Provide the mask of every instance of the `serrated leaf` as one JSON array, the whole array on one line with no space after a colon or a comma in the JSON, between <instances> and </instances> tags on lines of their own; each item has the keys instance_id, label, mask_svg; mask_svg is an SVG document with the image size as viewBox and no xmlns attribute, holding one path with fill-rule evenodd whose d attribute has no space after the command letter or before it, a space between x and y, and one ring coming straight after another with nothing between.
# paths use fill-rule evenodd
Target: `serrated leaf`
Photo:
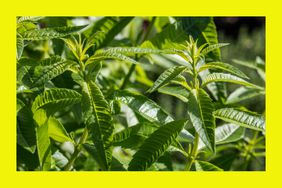
<instances>
[{"instance_id":1,"label":"serrated leaf","mask_svg":"<svg viewBox=\"0 0 282 188\"><path fill-rule=\"evenodd\" d=\"M18 24L22 22L27 22L25 21L32 22L37 22L39 20L45 18L42 16L22 16L18 18L17 21Z\"/></svg>"},{"instance_id":2,"label":"serrated leaf","mask_svg":"<svg viewBox=\"0 0 282 188\"><path fill-rule=\"evenodd\" d=\"M154 83L153 85L147 92L151 93L155 91L159 88L170 82L173 79L183 72L188 67L182 66L174 66L164 71L158 78Z\"/></svg>"},{"instance_id":3,"label":"serrated leaf","mask_svg":"<svg viewBox=\"0 0 282 188\"><path fill-rule=\"evenodd\" d=\"M202 86L205 86L210 83L215 82L227 82L231 83L238 84L246 86L255 88L262 89L262 88L246 81L236 76L230 74L222 73L213 73L208 75L203 79Z\"/></svg>"},{"instance_id":4,"label":"serrated leaf","mask_svg":"<svg viewBox=\"0 0 282 188\"><path fill-rule=\"evenodd\" d=\"M214 116L227 122L233 123L244 127L256 130L263 131L265 130L265 121L263 117L261 116L251 114L248 112L242 111L232 108L224 108L214 111Z\"/></svg>"},{"instance_id":5,"label":"serrated leaf","mask_svg":"<svg viewBox=\"0 0 282 188\"><path fill-rule=\"evenodd\" d=\"M69 136L67 132L63 126L60 121L53 117L50 117L48 121L48 133L49 137L50 137L56 141L59 142L71 141L71 142L73 141Z\"/></svg>"},{"instance_id":6,"label":"serrated leaf","mask_svg":"<svg viewBox=\"0 0 282 188\"><path fill-rule=\"evenodd\" d=\"M112 136L114 128L112 122L112 118L109 106L102 93L98 87L92 80L88 82L84 82L82 86L83 90L83 97L82 106L85 120L85 124L90 128L93 134L92 135L93 141L98 154L99 159L98 162L100 162L100 167L104 170L109 170L110 168L112 157L112 147L111 149Z\"/></svg>"},{"instance_id":7,"label":"serrated leaf","mask_svg":"<svg viewBox=\"0 0 282 188\"><path fill-rule=\"evenodd\" d=\"M255 98L253 97L265 95L265 91L258 89L252 88L248 88L241 86L243 87L240 87L231 93L228 97L226 101L226 104L233 104L241 102L245 100Z\"/></svg>"},{"instance_id":8,"label":"serrated leaf","mask_svg":"<svg viewBox=\"0 0 282 188\"><path fill-rule=\"evenodd\" d=\"M210 150L214 152L215 150L215 138L214 134L215 126L215 120L212 113L214 111L214 107L212 102L208 95L204 90L200 89L199 90L193 89L195 90L192 90L189 96L188 105L188 114L191 122L199 136L204 143Z\"/></svg>"},{"instance_id":9,"label":"serrated leaf","mask_svg":"<svg viewBox=\"0 0 282 188\"><path fill-rule=\"evenodd\" d=\"M229 72L230 73L231 73L240 77L248 79L248 77L239 69L229 64L220 62L209 62L211 63L204 64L204 65L200 67L198 72L200 72L207 69L218 69Z\"/></svg>"},{"instance_id":10,"label":"serrated leaf","mask_svg":"<svg viewBox=\"0 0 282 188\"><path fill-rule=\"evenodd\" d=\"M138 64L138 62L131 58L119 53L117 53L106 51L97 51L94 55L89 58L85 64L86 65L88 65L94 62L98 61L111 59L127 62L135 64Z\"/></svg>"},{"instance_id":11,"label":"serrated leaf","mask_svg":"<svg viewBox=\"0 0 282 188\"><path fill-rule=\"evenodd\" d=\"M223 171L222 169L210 163L209 162L196 160L195 163L196 172L197 171Z\"/></svg>"},{"instance_id":12,"label":"serrated leaf","mask_svg":"<svg viewBox=\"0 0 282 188\"><path fill-rule=\"evenodd\" d=\"M163 155L163 154L176 138L183 128L186 121L182 120L178 121L173 121L162 126L157 130L147 139L146 139L144 143L140 148L134 155L133 158L129 164L128 170L133 171L145 170L151 166L154 162L156 162L159 157Z\"/></svg>"},{"instance_id":13,"label":"serrated leaf","mask_svg":"<svg viewBox=\"0 0 282 188\"><path fill-rule=\"evenodd\" d=\"M102 50L107 52L114 53L119 53L130 56L134 56L136 54L153 54L151 53L158 54L167 52L169 51L154 49L150 48L134 47L109 47L111 48L106 48Z\"/></svg>"},{"instance_id":14,"label":"serrated leaf","mask_svg":"<svg viewBox=\"0 0 282 188\"><path fill-rule=\"evenodd\" d=\"M120 33L133 18L134 17L123 17L119 18L115 17L105 17L95 23L94 26L91 27L83 33L88 37L90 37L94 35L98 35L96 36L95 36L91 43L92 43L94 47L94 51L103 47L110 43L118 33Z\"/></svg>"},{"instance_id":15,"label":"serrated leaf","mask_svg":"<svg viewBox=\"0 0 282 188\"><path fill-rule=\"evenodd\" d=\"M27 40L31 41L36 40L48 40L58 38L62 38L66 36L75 32L77 32L86 27L86 25L82 25L84 26L78 26L66 27L68 26L58 27L49 28L37 29L29 30L22 33L22 36L23 40Z\"/></svg>"},{"instance_id":16,"label":"serrated leaf","mask_svg":"<svg viewBox=\"0 0 282 188\"><path fill-rule=\"evenodd\" d=\"M52 111L53 112L59 110L60 110L66 107L80 102L81 100L81 95L77 92L73 90L69 89L59 88L53 88L48 90L47 90L42 94L37 96L34 101L32 107L32 111L34 112L41 108L42 108L51 112Z\"/></svg>"},{"instance_id":17,"label":"serrated leaf","mask_svg":"<svg viewBox=\"0 0 282 188\"><path fill-rule=\"evenodd\" d=\"M61 61L59 62L54 64L50 66L49 66L45 69L37 76L36 77L33 82L32 87L41 86L48 81L51 80L56 77L65 72L69 67L73 65L74 64L68 61L61 62Z\"/></svg>"}]
</instances>

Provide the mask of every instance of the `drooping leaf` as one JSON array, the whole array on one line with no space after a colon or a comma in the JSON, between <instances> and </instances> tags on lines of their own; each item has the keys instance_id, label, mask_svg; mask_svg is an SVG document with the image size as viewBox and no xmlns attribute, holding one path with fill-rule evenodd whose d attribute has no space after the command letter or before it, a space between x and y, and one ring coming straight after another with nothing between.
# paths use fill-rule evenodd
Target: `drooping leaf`
<instances>
[{"instance_id":1,"label":"drooping leaf","mask_svg":"<svg viewBox=\"0 0 282 188\"><path fill-rule=\"evenodd\" d=\"M128 170L132 171L145 170L151 166L154 162L156 162L159 157L163 155L163 154L167 149L170 145L176 138L184 126L186 122L186 121L181 120L179 121L173 121L162 126L157 130L147 139L146 139L144 143L140 148L134 155L133 158L129 164Z\"/></svg>"},{"instance_id":2,"label":"drooping leaf","mask_svg":"<svg viewBox=\"0 0 282 188\"><path fill-rule=\"evenodd\" d=\"M47 67L38 75L34 79L34 83L33 81L32 87L42 86L45 83L50 80L51 80L56 77L65 72L69 67L73 65L73 63L68 61L63 61L65 62L59 62Z\"/></svg>"},{"instance_id":3,"label":"drooping leaf","mask_svg":"<svg viewBox=\"0 0 282 188\"><path fill-rule=\"evenodd\" d=\"M81 100L81 95L77 92L73 90L61 88L53 88L48 90L47 90L42 94L37 96L34 101L32 107L32 111L34 112L41 108L45 109L51 112L56 112L54 111L60 110L66 107L80 102Z\"/></svg>"},{"instance_id":4,"label":"drooping leaf","mask_svg":"<svg viewBox=\"0 0 282 188\"><path fill-rule=\"evenodd\" d=\"M242 111L232 108L224 108L214 111L214 116L227 122L233 123L244 127L256 130L264 131L265 129L265 121L263 117L261 116L251 114L248 112Z\"/></svg>"},{"instance_id":5,"label":"drooping leaf","mask_svg":"<svg viewBox=\"0 0 282 188\"><path fill-rule=\"evenodd\" d=\"M213 116L214 107L212 102L208 95L204 90L200 89L199 90L193 89L195 90L192 90L189 96L188 105L188 114L191 122L199 136L203 142L210 150L214 152L215 150L215 138L214 134L215 126L215 120Z\"/></svg>"},{"instance_id":6,"label":"drooping leaf","mask_svg":"<svg viewBox=\"0 0 282 188\"><path fill-rule=\"evenodd\" d=\"M233 104L241 102L245 100L255 98L253 97L261 96L265 94L265 91L259 89L243 87L244 86L240 87L231 93L228 97L226 101L226 104Z\"/></svg>"},{"instance_id":7,"label":"drooping leaf","mask_svg":"<svg viewBox=\"0 0 282 188\"><path fill-rule=\"evenodd\" d=\"M50 117L48 121L48 133L49 137L53 139L58 142L62 142L60 143L67 141L71 141L72 143L72 140L63 126L60 121L53 117Z\"/></svg>"},{"instance_id":8,"label":"drooping leaf","mask_svg":"<svg viewBox=\"0 0 282 188\"><path fill-rule=\"evenodd\" d=\"M158 78L154 83L152 87L147 91L150 93L151 93L157 90L161 87L168 83L169 82L183 72L188 67L182 66L174 66L164 71Z\"/></svg>"},{"instance_id":9,"label":"drooping leaf","mask_svg":"<svg viewBox=\"0 0 282 188\"><path fill-rule=\"evenodd\" d=\"M18 24L22 22L28 21L29 22L37 22L39 20L45 18L41 16L22 16L18 18L17 21Z\"/></svg>"},{"instance_id":10,"label":"drooping leaf","mask_svg":"<svg viewBox=\"0 0 282 188\"><path fill-rule=\"evenodd\" d=\"M85 25L81 26L75 26L69 27L65 26L61 27L45 28L41 29L36 29L25 31L22 35L23 40L32 40L30 41L37 40L48 40L58 38L62 38L68 35L81 30L87 26Z\"/></svg>"},{"instance_id":11,"label":"drooping leaf","mask_svg":"<svg viewBox=\"0 0 282 188\"><path fill-rule=\"evenodd\" d=\"M262 88L246 81L236 76L230 74L222 73L213 73L208 75L203 79L202 86L205 86L210 83L215 82L227 82L231 83L238 84L254 88L262 89Z\"/></svg>"},{"instance_id":12,"label":"drooping leaf","mask_svg":"<svg viewBox=\"0 0 282 188\"><path fill-rule=\"evenodd\" d=\"M234 124L225 124L215 128L215 144L223 144L237 141L243 138L244 136L245 128ZM205 144L200 140L198 147L198 150L205 148Z\"/></svg>"},{"instance_id":13,"label":"drooping leaf","mask_svg":"<svg viewBox=\"0 0 282 188\"><path fill-rule=\"evenodd\" d=\"M195 163L196 172L197 171L223 171L222 169L210 163L209 162L196 160Z\"/></svg>"},{"instance_id":14,"label":"drooping leaf","mask_svg":"<svg viewBox=\"0 0 282 188\"><path fill-rule=\"evenodd\" d=\"M171 86L165 86L158 89L158 92L169 95L174 96L178 98L184 102L188 102L189 95L189 91L185 88L181 86L173 85L169 85Z\"/></svg>"},{"instance_id":15,"label":"drooping leaf","mask_svg":"<svg viewBox=\"0 0 282 188\"><path fill-rule=\"evenodd\" d=\"M92 80L88 82L84 82L82 87L83 89L83 97L82 106L85 120L85 124L89 127L92 132L92 136L99 160L98 160L100 167L104 170L109 170L111 164L112 154L111 144L113 131L114 128L112 122L112 118L109 106L102 93L98 87Z\"/></svg>"},{"instance_id":16,"label":"drooping leaf","mask_svg":"<svg viewBox=\"0 0 282 188\"><path fill-rule=\"evenodd\" d=\"M207 69L219 69L225 71L226 71L233 74L243 78L248 79L248 77L239 69L229 64L220 62L209 62L211 63L204 64L204 65L200 67L199 72L200 72Z\"/></svg>"},{"instance_id":17,"label":"drooping leaf","mask_svg":"<svg viewBox=\"0 0 282 188\"><path fill-rule=\"evenodd\" d=\"M119 90L115 92L115 98L119 101L127 105L136 113L140 115L146 119L150 121L155 122L159 124L164 124L174 120L173 119L166 111L165 111L158 105L153 101L142 95L134 92L130 92L125 90Z\"/></svg>"}]
</instances>

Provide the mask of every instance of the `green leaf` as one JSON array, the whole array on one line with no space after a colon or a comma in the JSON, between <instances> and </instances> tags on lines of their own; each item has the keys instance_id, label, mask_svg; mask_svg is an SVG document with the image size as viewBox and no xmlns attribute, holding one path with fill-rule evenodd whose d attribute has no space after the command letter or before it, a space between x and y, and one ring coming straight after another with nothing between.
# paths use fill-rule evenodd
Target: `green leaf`
<instances>
[{"instance_id":1,"label":"green leaf","mask_svg":"<svg viewBox=\"0 0 282 188\"><path fill-rule=\"evenodd\" d=\"M258 89L252 88L248 88L241 86L243 87L240 87L231 93L228 97L226 101L226 104L235 104L241 102L245 100L255 98L253 97L265 95L265 91Z\"/></svg>"},{"instance_id":2,"label":"green leaf","mask_svg":"<svg viewBox=\"0 0 282 188\"><path fill-rule=\"evenodd\" d=\"M174 121L166 124L162 126L157 130L147 139L146 139L144 143L140 148L134 155L133 158L129 164L128 170L133 171L145 170L150 167L153 163L157 161L159 157L161 157L167 149L172 143L176 138L181 131L184 126L186 122L187 121L181 120L179 121Z\"/></svg>"},{"instance_id":3,"label":"green leaf","mask_svg":"<svg viewBox=\"0 0 282 188\"><path fill-rule=\"evenodd\" d=\"M244 136L245 129L243 127L233 124L225 124L220 126L215 129L215 136L216 144L223 144L237 141L243 138Z\"/></svg>"},{"instance_id":4,"label":"green leaf","mask_svg":"<svg viewBox=\"0 0 282 188\"><path fill-rule=\"evenodd\" d=\"M229 64L220 62L211 62L206 64L205 63L202 67L201 65L200 69L197 71L200 72L207 69L218 69L229 72L230 73L231 73L240 77L248 79L248 77L241 71L237 68Z\"/></svg>"},{"instance_id":5,"label":"green leaf","mask_svg":"<svg viewBox=\"0 0 282 188\"><path fill-rule=\"evenodd\" d=\"M169 82L183 72L188 67L184 66L174 66L164 71L158 78L154 83L153 85L147 92L151 93L155 91L159 88L163 86Z\"/></svg>"},{"instance_id":6,"label":"green leaf","mask_svg":"<svg viewBox=\"0 0 282 188\"><path fill-rule=\"evenodd\" d=\"M69 136L67 132L63 126L60 121L53 117L50 117L48 121L48 133L49 137L50 137L56 141L59 142L71 141L72 143L72 139Z\"/></svg>"},{"instance_id":7,"label":"green leaf","mask_svg":"<svg viewBox=\"0 0 282 188\"><path fill-rule=\"evenodd\" d=\"M42 94L37 96L34 101L32 107L32 111L34 112L41 108L42 108L48 111L53 112L63 109L68 106L78 103L81 101L81 95L77 92L73 90L69 89L59 88L53 88L48 90L47 90Z\"/></svg>"},{"instance_id":8,"label":"green leaf","mask_svg":"<svg viewBox=\"0 0 282 188\"><path fill-rule=\"evenodd\" d=\"M115 91L115 99L127 105L136 113L140 115L146 119L152 122L155 122L162 125L171 121L173 121L173 119L169 114L153 101L142 95L134 92L130 92L125 90L119 90Z\"/></svg>"},{"instance_id":9,"label":"green leaf","mask_svg":"<svg viewBox=\"0 0 282 188\"><path fill-rule=\"evenodd\" d=\"M190 120L196 131L199 135L201 139L204 143L210 150L214 152L215 150L215 138L214 134L215 126L215 120L212 113L214 111L214 107L212 102L208 95L203 89L198 89L200 90L193 89L195 90L192 90L189 96L188 105L188 113Z\"/></svg>"},{"instance_id":10,"label":"green leaf","mask_svg":"<svg viewBox=\"0 0 282 188\"><path fill-rule=\"evenodd\" d=\"M134 17L123 17L119 18L115 17L105 17L95 23L95 25L91 27L83 33L88 37L90 37L93 35L99 35L94 37L96 38L92 40L93 45L95 50L99 49L109 44L114 38L118 33L120 33L133 18Z\"/></svg>"},{"instance_id":11,"label":"green leaf","mask_svg":"<svg viewBox=\"0 0 282 188\"><path fill-rule=\"evenodd\" d=\"M69 27L65 26L61 27L45 28L41 29L36 29L25 31L22 35L23 40L32 40L30 41L37 40L48 40L58 38L62 38L75 32L77 32L86 27L86 25L82 25L84 26L75 26Z\"/></svg>"},{"instance_id":12,"label":"green leaf","mask_svg":"<svg viewBox=\"0 0 282 188\"><path fill-rule=\"evenodd\" d=\"M161 50L149 48L135 47L109 47L111 48L106 48L102 50L111 53L120 53L129 56L133 56L137 54L150 54L155 53L153 54L167 53L171 52L172 54L172 51Z\"/></svg>"},{"instance_id":13,"label":"green leaf","mask_svg":"<svg viewBox=\"0 0 282 188\"><path fill-rule=\"evenodd\" d=\"M131 58L119 53L116 53L108 51L97 51L94 55L89 58L85 64L86 65L88 65L94 62L104 60L110 59L117 60L125 62L133 63L134 64L138 64L138 62Z\"/></svg>"},{"instance_id":14,"label":"green leaf","mask_svg":"<svg viewBox=\"0 0 282 188\"><path fill-rule=\"evenodd\" d=\"M246 81L236 76L230 74L220 73L213 73L208 75L203 79L202 86L205 86L210 83L215 82L227 82L231 83L238 84L254 88L261 89L263 89L262 88Z\"/></svg>"},{"instance_id":15,"label":"green leaf","mask_svg":"<svg viewBox=\"0 0 282 188\"><path fill-rule=\"evenodd\" d=\"M244 137L245 129L246 128L233 124L225 124L215 128L215 141L216 145L219 144L224 144L234 142L239 140L243 138ZM205 146L204 143L200 140L198 147L198 151L206 147Z\"/></svg>"},{"instance_id":16,"label":"green leaf","mask_svg":"<svg viewBox=\"0 0 282 188\"><path fill-rule=\"evenodd\" d=\"M18 24L22 22L37 22L39 20L45 18L41 16L22 16L18 18L17 21Z\"/></svg>"},{"instance_id":17,"label":"green leaf","mask_svg":"<svg viewBox=\"0 0 282 188\"><path fill-rule=\"evenodd\" d=\"M158 89L158 92L169 95L174 96L178 98L184 102L188 102L189 95L189 91L185 88L182 86L175 85L171 85L169 86L165 86Z\"/></svg>"},{"instance_id":18,"label":"green leaf","mask_svg":"<svg viewBox=\"0 0 282 188\"><path fill-rule=\"evenodd\" d=\"M244 127L256 130L263 131L265 130L265 121L263 117L262 116L254 115L248 112L242 111L232 108L224 108L214 111L214 116L227 122L233 123Z\"/></svg>"},{"instance_id":19,"label":"green leaf","mask_svg":"<svg viewBox=\"0 0 282 188\"><path fill-rule=\"evenodd\" d=\"M230 44L228 43L219 43L211 45L210 45L202 50L201 53L201 54L205 55L208 54L208 53L220 48L226 46Z\"/></svg>"},{"instance_id":20,"label":"green leaf","mask_svg":"<svg viewBox=\"0 0 282 188\"><path fill-rule=\"evenodd\" d=\"M17 143L27 150L32 153L34 153L36 148L36 137L35 126L33 120L33 115L31 111L28 107L24 107L18 112L17 117Z\"/></svg>"},{"instance_id":21,"label":"green leaf","mask_svg":"<svg viewBox=\"0 0 282 188\"><path fill-rule=\"evenodd\" d=\"M17 59L20 59L22 55L24 47L24 41L21 36L17 35Z\"/></svg>"},{"instance_id":22,"label":"green leaf","mask_svg":"<svg viewBox=\"0 0 282 188\"><path fill-rule=\"evenodd\" d=\"M83 95L82 106L84 114L85 123L92 131L92 136L95 147L98 153L99 158L98 162L100 162L100 167L104 170L109 170L110 168L112 157L112 151L111 146L113 130L114 128L112 122L112 118L109 106L102 93L98 87L92 80L88 82L84 82L82 86L83 90Z\"/></svg>"},{"instance_id":23,"label":"green leaf","mask_svg":"<svg viewBox=\"0 0 282 188\"><path fill-rule=\"evenodd\" d=\"M40 165L41 170L49 170L51 167L51 145L50 140L48 134L48 124L46 120L42 125L38 126L36 130L37 144L37 149Z\"/></svg>"},{"instance_id":24,"label":"green leaf","mask_svg":"<svg viewBox=\"0 0 282 188\"><path fill-rule=\"evenodd\" d=\"M195 163L196 172L197 171L223 171L222 169L210 163L209 162L196 160Z\"/></svg>"},{"instance_id":25,"label":"green leaf","mask_svg":"<svg viewBox=\"0 0 282 188\"><path fill-rule=\"evenodd\" d=\"M40 74L36 76L32 85L34 87L41 86L47 82L47 81L51 80L56 77L60 75L66 71L69 67L73 65L73 63L68 61L63 61L65 62L59 62L45 68Z\"/></svg>"}]
</instances>

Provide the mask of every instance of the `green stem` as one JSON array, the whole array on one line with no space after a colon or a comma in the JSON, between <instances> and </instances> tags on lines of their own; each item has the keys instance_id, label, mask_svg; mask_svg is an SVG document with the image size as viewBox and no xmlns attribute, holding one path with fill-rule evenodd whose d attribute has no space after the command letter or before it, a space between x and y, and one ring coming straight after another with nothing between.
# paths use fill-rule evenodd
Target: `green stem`
<instances>
[{"instance_id":1,"label":"green stem","mask_svg":"<svg viewBox=\"0 0 282 188\"><path fill-rule=\"evenodd\" d=\"M122 83L122 85L120 87L121 90L125 88L130 79L130 78L134 71L136 66L136 64L131 64L130 68ZM148 29L147 29L143 39L138 42L139 44L145 41L145 39L146 41L151 31L151 29L152 29L156 19L156 17L153 17L151 23L150 21L150 25L148 27Z\"/></svg>"},{"instance_id":2,"label":"green stem","mask_svg":"<svg viewBox=\"0 0 282 188\"><path fill-rule=\"evenodd\" d=\"M75 150L68 162L64 168L64 171L68 171L72 169L72 167L80 152L82 148L82 144L85 143L86 140L88 135L88 128L86 127L85 126L84 131L78 143L75 148Z\"/></svg>"},{"instance_id":3,"label":"green stem","mask_svg":"<svg viewBox=\"0 0 282 188\"><path fill-rule=\"evenodd\" d=\"M193 147L191 153L189 154L187 163L185 169L186 171L190 171L192 165L195 160L195 159L197 155L198 146L199 142L199 135L196 133L194 140Z\"/></svg>"}]
</instances>

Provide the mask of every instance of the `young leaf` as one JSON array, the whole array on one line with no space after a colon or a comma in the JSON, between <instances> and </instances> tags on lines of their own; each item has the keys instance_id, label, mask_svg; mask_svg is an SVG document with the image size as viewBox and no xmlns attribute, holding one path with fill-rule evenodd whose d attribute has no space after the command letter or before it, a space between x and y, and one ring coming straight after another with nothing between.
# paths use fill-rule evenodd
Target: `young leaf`
<instances>
[{"instance_id":1,"label":"young leaf","mask_svg":"<svg viewBox=\"0 0 282 188\"><path fill-rule=\"evenodd\" d=\"M199 90L193 89L195 90L192 90L189 96L188 105L188 113L190 120L196 131L199 135L201 139L204 143L210 150L214 152L215 150L215 138L214 134L215 126L215 120L212 113L214 111L214 107L212 102L208 95L204 90L200 89Z\"/></svg>"},{"instance_id":2,"label":"young leaf","mask_svg":"<svg viewBox=\"0 0 282 188\"><path fill-rule=\"evenodd\" d=\"M246 86L255 88L262 89L261 87L257 86L246 81L236 76L230 74L220 73L213 73L208 75L203 79L202 86L205 86L210 83L215 82L228 82L236 84L238 84Z\"/></svg>"},{"instance_id":3,"label":"young leaf","mask_svg":"<svg viewBox=\"0 0 282 188\"><path fill-rule=\"evenodd\" d=\"M248 77L241 71L237 68L229 64L220 62L212 62L205 64L202 66L200 68L198 72L200 72L207 69L219 69L225 71L226 71L233 74L243 78L248 79Z\"/></svg>"},{"instance_id":4,"label":"young leaf","mask_svg":"<svg viewBox=\"0 0 282 188\"><path fill-rule=\"evenodd\" d=\"M81 95L77 92L73 90L61 88L54 88L47 90L42 94L37 96L34 101L32 107L32 111L34 112L41 108L48 110L53 112L64 108L67 106L69 106L80 102L81 100Z\"/></svg>"},{"instance_id":5,"label":"young leaf","mask_svg":"<svg viewBox=\"0 0 282 188\"><path fill-rule=\"evenodd\" d=\"M183 72L188 67L182 66L174 66L164 71L158 78L154 83L153 85L147 92L151 93L155 91L159 88L163 86L169 82Z\"/></svg>"},{"instance_id":6,"label":"young leaf","mask_svg":"<svg viewBox=\"0 0 282 188\"><path fill-rule=\"evenodd\" d=\"M60 121L53 117L50 117L48 121L48 133L49 137L50 137L56 141L59 142L71 141L72 143L72 139L69 136L67 132L63 126Z\"/></svg>"},{"instance_id":7,"label":"young leaf","mask_svg":"<svg viewBox=\"0 0 282 188\"><path fill-rule=\"evenodd\" d=\"M129 56L134 56L136 54L153 54L151 53L158 54L167 52L169 51L154 49L149 48L133 47L112 47L108 48L102 50L110 53L119 53Z\"/></svg>"},{"instance_id":8,"label":"young leaf","mask_svg":"<svg viewBox=\"0 0 282 188\"><path fill-rule=\"evenodd\" d=\"M196 172L197 171L223 171L222 169L210 163L209 162L196 160L195 163Z\"/></svg>"},{"instance_id":9,"label":"young leaf","mask_svg":"<svg viewBox=\"0 0 282 188\"><path fill-rule=\"evenodd\" d=\"M84 26L78 26L66 27L68 26L61 27L57 27L40 29L36 29L25 31L22 35L23 40L31 40L29 41L38 40L48 40L58 38L62 38L66 36L75 32L77 32L86 27L86 25L82 25Z\"/></svg>"},{"instance_id":10,"label":"young leaf","mask_svg":"<svg viewBox=\"0 0 282 188\"><path fill-rule=\"evenodd\" d=\"M147 139L146 139L144 143L140 148L134 155L133 158L129 164L128 170L132 171L145 170L151 166L154 162L156 162L159 157L163 155L163 154L176 138L184 126L186 122L186 121L181 120L179 121L173 121L162 126L157 130Z\"/></svg>"},{"instance_id":11,"label":"young leaf","mask_svg":"<svg viewBox=\"0 0 282 188\"><path fill-rule=\"evenodd\" d=\"M111 145L113 130L114 128L112 122L112 118L109 106L102 93L98 87L92 80L88 82L84 82L82 86L83 90L82 106L84 114L85 122L86 126L92 129L92 136L93 140L100 162L101 160L100 167L104 170L109 170L111 164L112 156L112 152Z\"/></svg>"},{"instance_id":12,"label":"young leaf","mask_svg":"<svg viewBox=\"0 0 282 188\"><path fill-rule=\"evenodd\" d=\"M261 116L251 114L247 112L238 110L233 108L224 108L214 111L214 116L227 122L233 123L244 127L256 130L264 131L265 129L265 122L263 117Z\"/></svg>"}]
</instances>

